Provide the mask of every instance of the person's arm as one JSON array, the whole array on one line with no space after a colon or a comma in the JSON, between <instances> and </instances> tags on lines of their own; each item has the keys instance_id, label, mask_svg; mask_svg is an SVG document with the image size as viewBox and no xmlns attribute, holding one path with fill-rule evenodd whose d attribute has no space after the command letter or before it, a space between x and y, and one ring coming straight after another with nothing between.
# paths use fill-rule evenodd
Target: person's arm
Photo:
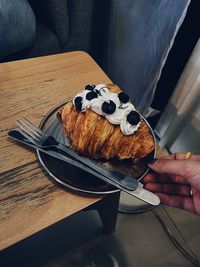
<instances>
[{"instance_id":1,"label":"person's arm","mask_svg":"<svg viewBox=\"0 0 200 267\"><path fill-rule=\"evenodd\" d=\"M36 31L36 24L35 17L32 10L31 6L27 0L1 0L0 3L0 59L30 47L34 44Z\"/></svg>"},{"instance_id":2,"label":"person's arm","mask_svg":"<svg viewBox=\"0 0 200 267\"><path fill-rule=\"evenodd\" d=\"M149 165L152 171L144 177L143 182L145 188L157 194L160 198L163 203L168 205L177 207L185 209L196 213L200 215L200 155L192 155L189 159L185 159L185 154L180 153L177 153L161 158L155 162Z\"/></svg>"}]
</instances>

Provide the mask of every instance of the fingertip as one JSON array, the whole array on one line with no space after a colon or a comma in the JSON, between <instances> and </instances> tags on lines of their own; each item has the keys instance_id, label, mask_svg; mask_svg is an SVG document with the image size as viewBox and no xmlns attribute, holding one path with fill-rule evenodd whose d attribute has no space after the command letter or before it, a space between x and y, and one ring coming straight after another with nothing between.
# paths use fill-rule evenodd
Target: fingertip
<instances>
[{"instance_id":1,"label":"fingertip","mask_svg":"<svg viewBox=\"0 0 200 267\"><path fill-rule=\"evenodd\" d=\"M154 169L154 168L158 162L158 159L154 158L151 162L148 163L148 167L152 169Z\"/></svg>"},{"instance_id":2,"label":"fingertip","mask_svg":"<svg viewBox=\"0 0 200 267\"><path fill-rule=\"evenodd\" d=\"M158 159L154 158L148 163L148 167L152 169L157 163L158 161Z\"/></svg>"},{"instance_id":3,"label":"fingertip","mask_svg":"<svg viewBox=\"0 0 200 267\"><path fill-rule=\"evenodd\" d=\"M158 160L159 159L154 158L147 164L150 165L155 165Z\"/></svg>"},{"instance_id":4,"label":"fingertip","mask_svg":"<svg viewBox=\"0 0 200 267\"><path fill-rule=\"evenodd\" d=\"M142 181L143 184L151 182L154 182L155 180L155 178L153 174L151 173L146 174L143 178Z\"/></svg>"}]
</instances>

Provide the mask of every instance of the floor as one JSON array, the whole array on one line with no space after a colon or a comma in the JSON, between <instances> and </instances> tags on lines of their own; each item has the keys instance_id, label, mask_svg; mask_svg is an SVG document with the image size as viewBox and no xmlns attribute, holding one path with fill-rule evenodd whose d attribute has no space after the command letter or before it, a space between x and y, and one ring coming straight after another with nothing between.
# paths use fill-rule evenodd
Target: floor
<instances>
[{"instance_id":1,"label":"floor","mask_svg":"<svg viewBox=\"0 0 200 267\"><path fill-rule=\"evenodd\" d=\"M141 213L127 213L119 212L118 217L116 230L114 234L110 235L104 235L100 219L95 211L81 212L46 229L36 234L1 252L0 261L2 267L13 266L18 267L65 267L126 267L187 267L194 266L175 246L159 221L155 215L159 216L168 226L180 244L188 250L192 250L200 260L200 217L188 212L174 208L161 206ZM170 215L171 219L166 215L166 211ZM185 246L187 242L189 247Z\"/></svg>"}]
</instances>

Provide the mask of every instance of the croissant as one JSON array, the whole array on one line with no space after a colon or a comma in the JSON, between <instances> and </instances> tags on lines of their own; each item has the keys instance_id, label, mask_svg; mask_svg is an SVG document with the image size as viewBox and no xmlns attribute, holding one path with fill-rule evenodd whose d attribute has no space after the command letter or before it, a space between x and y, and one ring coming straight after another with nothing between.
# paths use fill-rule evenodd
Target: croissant
<instances>
[{"instance_id":1,"label":"croissant","mask_svg":"<svg viewBox=\"0 0 200 267\"><path fill-rule=\"evenodd\" d=\"M136 159L141 159L148 155L154 148L154 140L149 128L145 121L140 117L137 130L132 134L124 134L121 129L119 124L111 123L106 117L99 114L90 108L86 108L85 111L81 110L82 104L78 95L77 100L70 101L60 110L61 120L67 136L72 148L88 156L99 159L106 159L117 158L121 160L129 158ZM120 88L117 85L109 84L105 86L110 93L112 97L115 96L121 92ZM95 91L91 91L87 98L89 99L99 98L95 95ZM104 104L104 107L108 108L108 118L112 117L110 116L113 107L109 107ZM124 102L127 95L123 93L121 96L125 98L120 100ZM118 107L123 107L123 103L116 99L120 103ZM114 107L114 101L110 101ZM108 97L106 93L104 97ZM123 109L119 111L122 113Z\"/></svg>"}]
</instances>

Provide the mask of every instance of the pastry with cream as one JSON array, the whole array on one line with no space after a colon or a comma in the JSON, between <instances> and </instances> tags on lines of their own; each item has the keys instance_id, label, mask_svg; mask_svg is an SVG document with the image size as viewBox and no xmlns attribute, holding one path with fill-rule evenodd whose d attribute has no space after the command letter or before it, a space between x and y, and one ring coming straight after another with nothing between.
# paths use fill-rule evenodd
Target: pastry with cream
<instances>
[{"instance_id":1,"label":"pastry with cream","mask_svg":"<svg viewBox=\"0 0 200 267\"><path fill-rule=\"evenodd\" d=\"M68 102L60 112L61 116L61 120L67 136L72 148L88 156L95 158L102 158L106 159L117 158L121 160L129 158L135 159L139 159L143 158L153 151L154 147L154 140L152 135L148 126L134 106L130 101L128 95L122 92L118 86L114 84L100 84L96 85L87 85L84 90L75 96L73 100Z\"/></svg>"}]
</instances>

